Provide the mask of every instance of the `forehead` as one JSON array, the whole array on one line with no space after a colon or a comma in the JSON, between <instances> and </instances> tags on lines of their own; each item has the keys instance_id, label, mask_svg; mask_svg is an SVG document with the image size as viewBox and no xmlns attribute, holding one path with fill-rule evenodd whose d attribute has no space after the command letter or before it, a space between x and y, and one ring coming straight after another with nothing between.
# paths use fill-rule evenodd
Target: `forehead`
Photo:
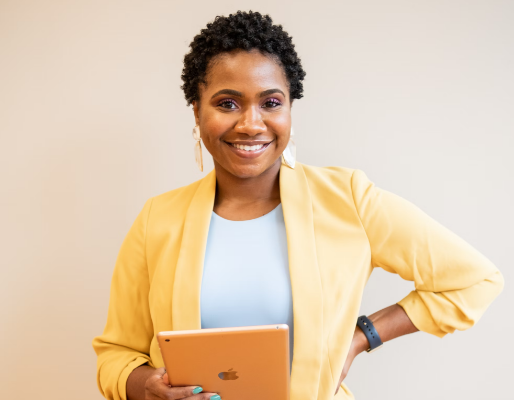
<instances>
[{"instance_id":1,"label":"forehead","mask_svg":"<svg viewBox=\"0 0 514 400\"><path fill-rule=\"evenodd\" d=\"M206 76L207 86L200 89L202 93L213 93L219 90L228 88L240 91L244 93L255 93L272 88L281 88L285 94L288 87L288 82L283 69L271 56L267 56L255 50L249 52L241 50L228 53L222 53L210 61L208 70Z\"/></svg>"}]
</instances>

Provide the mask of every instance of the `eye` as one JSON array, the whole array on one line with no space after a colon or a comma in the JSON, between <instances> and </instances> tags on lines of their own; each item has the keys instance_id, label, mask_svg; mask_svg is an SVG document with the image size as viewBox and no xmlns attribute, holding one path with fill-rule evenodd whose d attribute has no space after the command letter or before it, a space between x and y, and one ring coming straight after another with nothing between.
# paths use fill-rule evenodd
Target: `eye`
<instances>
[{"instance_id":1,"label":"eye","mask_svg":"<svg viewBox=\"0 0 514 400\"><path fill-rule=\"evenodd\" d=\"M222 108L229 109L233 109L237 108L236 104L233 100L229 99L225 99L220 102L219 102L217 106Z\"/></svg>"},{"instance_id":2,"label":"eye","mask_svg":"<svg viewBox=\"0 0 514 400\"><path fill-rule=\"evenodd\" d=\"M281 103L279 100L272 98L273 99L268 99L264 104L265 107L268 108L274 108L281 105Z\"/></svg>"}]
</instances>

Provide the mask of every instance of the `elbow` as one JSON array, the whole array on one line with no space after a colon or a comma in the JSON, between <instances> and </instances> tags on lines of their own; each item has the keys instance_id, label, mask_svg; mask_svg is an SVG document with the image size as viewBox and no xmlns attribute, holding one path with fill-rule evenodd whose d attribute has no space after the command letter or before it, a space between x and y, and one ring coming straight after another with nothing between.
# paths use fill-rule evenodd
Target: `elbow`
<instances>
[{"instance_id":1,"label":"elbow","mask_svg":"<svg viewBox=\"0 0 514 400\"><path fill-rule=\"evenodd\" d=\"M461 303L455 302L453 303L458 306L460 313L460 323L455 326L458 330L467 330L477 323L492 303L500 294L503 290L505 284L503 274L497 269L494 273L490 275L482 281L472 287L467 289L470 292L461 300L465 300Z\"/></svg>"},{"instance_id":2,"label":"elbow","mask_svg":"<svg viewBox=\"0 0 514 400\"><path fill-rule=\"evenodd\" d=\"M416 302L417 306L416 310L424 310L425 318L415 318L418 323L418 329L431 333L439 337L442 337L449 333L454 333L455 330L464 331L474 326L481 318L491 304L503 290L504 286L504 277L497 268L493 273L470 287L459 289L440 292L419 291L415 291L416 297L414 298L421 300ZM430 325L423 321L431 321ZM416 313L410 313L417 317Z\"/></svg>"},{"instance_id":3,"label":"elbow","mask_svg":"<svg viewBox=\"0 0 514 400\"><path fill-rule=\"evenodd\" d=\"M503 274L497 269L494 273L485 279L484 281L487 282L491 289L491 293L493 297L491 301L495 298L500 295L504 288L505 282L505 280Z\"/></svg>"}]
</instances>

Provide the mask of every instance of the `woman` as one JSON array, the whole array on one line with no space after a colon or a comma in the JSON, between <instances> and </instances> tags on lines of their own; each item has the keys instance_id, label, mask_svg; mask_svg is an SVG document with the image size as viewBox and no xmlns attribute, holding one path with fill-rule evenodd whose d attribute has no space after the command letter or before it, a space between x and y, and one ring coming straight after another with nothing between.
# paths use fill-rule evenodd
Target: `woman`
<instances>
[{"instance_id":1,"label":"woman","mask_svg":"<svg viewBox=\"0 0 514 400\"><path fill-rule=\"evenodd\" d=\"M160 331L281 323L290 325L292 353L291 400L354 399L343 381L355 357L365 350L375 350L381 343L420 330L439 337L472 327L503 288L503 275L488 259L407 200L375 186L362 171L345 167L316 167L296 162L291 117L292 100L302 98L303 69L288 34L262 14L239 12L228 17L218 17L196 36L184 61L183 88L187 102L193 105L195 121L195 152L198 165L203 170L200 137L214 160L214 170L198 181L149 199L131 228L121 248L113 276L107 324L103 333L92 341L98 357L98 387L107 399L208 399L219 400L220 396L195 386L170 387L155 336ZM380 267L415 283L415 289L397 303L366 317L358 315L363 289L374 267ZM223 311L224 300L234 300L238 307Z\"/></svg>"}]
</instances>

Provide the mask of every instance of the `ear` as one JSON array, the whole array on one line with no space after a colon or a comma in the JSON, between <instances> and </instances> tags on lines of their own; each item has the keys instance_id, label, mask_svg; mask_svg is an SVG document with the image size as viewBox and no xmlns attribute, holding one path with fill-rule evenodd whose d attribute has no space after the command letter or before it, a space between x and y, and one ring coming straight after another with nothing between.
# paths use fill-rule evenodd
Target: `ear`
<instances>
[{"instance_id":1,"label":"ear","mask_svg":"<svg viewBox=\"0 0 514 400\"><path fill-rule=\"evenodd\" d=\"M197 101L195 99L193 102L192 100L193 109L194 113L195 123L197 125L199 125L199 106Z\"/></svg>"}]
</instances>

